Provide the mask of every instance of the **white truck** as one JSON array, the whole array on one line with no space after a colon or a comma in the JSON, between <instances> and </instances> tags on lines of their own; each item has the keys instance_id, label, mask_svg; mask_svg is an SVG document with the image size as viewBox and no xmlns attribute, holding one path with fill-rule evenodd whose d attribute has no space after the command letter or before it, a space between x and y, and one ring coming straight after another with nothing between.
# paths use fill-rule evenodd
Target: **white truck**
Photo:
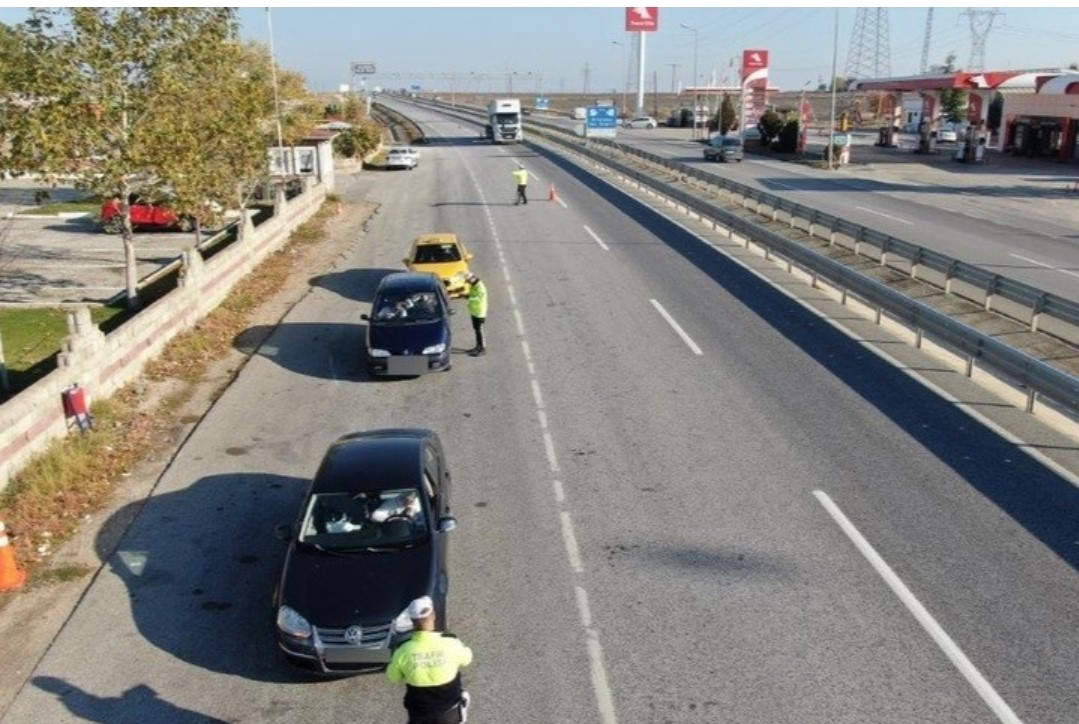
<instances>
[{"instance_id":1,"label":"white truck","mask_svg":"<svg viewBox=\"0 0 1079 724\"><path fill-rule=\"evenodd\" d=\"M488 107L487 137L495 143L514 143L523 141L523 130L521 104L519 99L496 99L491 101Z\"/></svg>"}]
</instances>

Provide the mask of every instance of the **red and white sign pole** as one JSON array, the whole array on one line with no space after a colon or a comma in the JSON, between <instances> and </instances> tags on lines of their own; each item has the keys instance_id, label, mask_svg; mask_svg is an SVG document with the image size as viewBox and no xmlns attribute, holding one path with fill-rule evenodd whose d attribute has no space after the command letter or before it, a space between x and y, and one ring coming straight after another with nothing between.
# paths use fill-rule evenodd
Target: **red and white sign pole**
<instances>
[{"instance_id":1,"label":"red and white sign pole","mask_svg":"<svg viewBox=\"0 0 1079 724\"><path fill-rule=\"evenodd\" d=\"M746 126L748 121L755 123L759 117L759 111L755 110L754 97L754 91L761 90L762 97L767 87L768 65L769 54L767 50L744 50L742 59L740 117L739 123L740 135L744 144Z\"/></svg>"},{"instance_id":2,"label":"red and white sign pole","mask_svg":"<svg viewBox=\"0 0 1079 724\"><path fill-rule=\"evenodd\" d=\"M625 31L637 33L638 59L636 116L643 116L645 104L644 96L645 90L645 33L658 31L658 7L627 7L625 14Z\"/></svg>"}]
</instances>

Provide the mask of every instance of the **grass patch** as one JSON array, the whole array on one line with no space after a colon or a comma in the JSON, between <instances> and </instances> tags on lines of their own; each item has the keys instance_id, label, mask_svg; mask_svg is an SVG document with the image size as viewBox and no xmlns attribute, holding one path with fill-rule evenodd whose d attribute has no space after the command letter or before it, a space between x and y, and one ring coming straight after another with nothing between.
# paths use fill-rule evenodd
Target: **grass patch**
<instances>
[{"instance_id":1,"label":"grass patch","mask_svg":"<svg viewBox=\"0 0 1079 724\"><path fill-rule=\"evenodd\" d=\"M66 310L56 308L0 308L0 337L12 395L30 386L56 368L56 358L64 338L68 335ZM91 306L91 317L93 322L104 329L114 326L128 311L120 307Z\"/></svg>"},{"instance_id":2,"label":"grass patch","mask_svg":"<svg viewBox=\"0 0 1079 724\"><path fill-rule=\"evenodd\" d=\"M325 223L334 213L335 204L325 202L312 219L295 229L287 246L267 258L235 287L222 304L191 330L175 337L145 371L147 379L178 383L174 392L153 405L147 404L143 382L135 381L108 399L93 403L94 429L86 434L73 434L52 444L48 449L25 466L0 495L0 519L7 524L20 566L27 571L32 585L82 574L75 567L48 569L48 552L39 553L41 546L54 549L72 537L84 516L105 506L115 481L172 443L173 414L188 399L211 362L231 351L235 337L248 328L255 308L284 285L295 265L302 263L302 245L325 239Z\"/></svg>"},{"instance_id":3,"label":"grass patch","mask_svg":"<svg viewBox=\"0 0 1079 724\"><path fill-rule=\"evenodd\" d=\"M33 585L43 587L54 584L77 580L88 576L92 574L94 569L86 564L72 564L40 569L35 577Z\"/></svg>"}]
</instances>

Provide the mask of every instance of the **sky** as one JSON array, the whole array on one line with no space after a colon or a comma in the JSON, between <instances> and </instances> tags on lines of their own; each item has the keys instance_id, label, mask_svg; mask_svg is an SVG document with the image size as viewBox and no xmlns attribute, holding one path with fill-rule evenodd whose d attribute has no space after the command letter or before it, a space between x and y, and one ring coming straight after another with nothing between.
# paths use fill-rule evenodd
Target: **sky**
<instances>
[{"instance_id":1,"label":"sky","mask_svg":"<svg viewBox=\"0 0 1079 724\"><path fill-rule=\"evenodd\" d=\"M343 84L365 82L368 87L495 92L526 96L555 93L609 93L636 88L638 72L633 50L636 34L624 31L625 5L601 7L462 8L374 7L334 8L240 7L241 37L269 44L268 19L272 24L275 55L280 66L303 73L313 91L335 91ZM742 49L770 50L769 82L782 90L799 90L829 81L835 50L837 74L846 75L857 15L857 6L839 7L837 36L835 7L659 7L657 32L645 33L645 88L668 92L693 84L695 67L700 85L735 83ZM985 41L985 70L1060 68L1079 61L1079 8L999 8ZM892 77L919 73L927 18L926 8L887 6L887 66ZM956 54L958 68L969 68L972 46L971 18L964 7L935 7L929 57L930 65L942 63L950 52ZM26 18L26 8L0 8L0 21L11 25ZM375 75L352 77L350 67L355 62L375 64Z\"/></svg>"}]
</instances>

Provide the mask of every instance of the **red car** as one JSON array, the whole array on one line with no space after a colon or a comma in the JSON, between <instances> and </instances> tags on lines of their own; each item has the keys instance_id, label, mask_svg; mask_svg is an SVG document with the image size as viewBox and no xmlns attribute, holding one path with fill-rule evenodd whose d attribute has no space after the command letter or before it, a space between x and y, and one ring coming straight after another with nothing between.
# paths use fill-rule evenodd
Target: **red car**
<instances>
[{"instance_id":1,"label":"red car","mask_svg":"<svg viewBox=\"0 0 1079 724\"><path fill-rule=\"evenodd\" d=\"M156 204L133 193L129 198L131 220L133 228L147 230L177 230L188 232L194 229L194 221L190 217L178 215L163 204ZM113 198L103 204L101 210L101 223L107 233L120 233L122 221L119 198Z\"/></svg>"}]
</instances>

